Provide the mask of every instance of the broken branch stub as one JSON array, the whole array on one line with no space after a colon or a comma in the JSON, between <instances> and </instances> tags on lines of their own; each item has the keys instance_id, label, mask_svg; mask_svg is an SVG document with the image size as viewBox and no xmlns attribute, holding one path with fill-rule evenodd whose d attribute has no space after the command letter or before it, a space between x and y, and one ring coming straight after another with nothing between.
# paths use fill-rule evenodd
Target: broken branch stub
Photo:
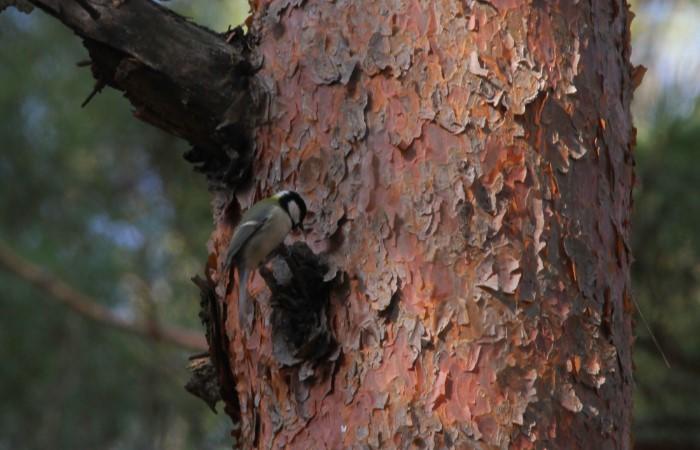
<instances>
[{"instance_id":1,"label":"broken branch stub","mask_svg":"<svg viewBox=\"0 0 700 450\"><path fill-rule=\"evenodd\" d=\"M188 392L204 401L215 414L216 412L216 403L221 400L220 385L217 370L209 355L197 355L190 357L190 361L188 367L192 375L184 387Z\"/></svg>"},{"instance_id":2,"label":"broken branch stub","mask_svg":"<svg viewBox=\"0 0 700 450\"><path fill-rule=\"evenodd\" d=\"M147 0L134 0L126 2L31 0L31 4L58 19L82 38L92 61L92 71L99 89L106 85L123 92L134 108L134 115L141 120L188 141L193 148L184 155L186 159L207 176L211 188L215 190L235 189L247 176L255 146L254 131L264 114L267 96L266 90L253 76L262 63L252 37L239 28L222 35L198 25L155 2Z\"/></svg>"}]
</instances>

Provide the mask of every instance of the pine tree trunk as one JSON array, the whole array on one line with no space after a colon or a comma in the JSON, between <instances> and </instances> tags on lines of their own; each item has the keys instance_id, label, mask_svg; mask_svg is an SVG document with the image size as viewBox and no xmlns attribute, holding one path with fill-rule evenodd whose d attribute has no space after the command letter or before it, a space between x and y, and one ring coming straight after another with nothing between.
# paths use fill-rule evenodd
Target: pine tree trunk
<instances>
[{"instance_id":1,"label":"pine tree trunk","mask_svg":"<svg viewBox=\"0 0 700 450\"><path fill-rule=\"evenodd\" d=\"M304 311L280 310L274 292L257 275L250 287L258 308L253 334L248 338L238 329L235 288L226 293L228 350L236 391L235 407L243 448L472 448L629 449L632 379L628 222L632 202L634 132L629 111L633 85L629 54L629 10L622 1L321 1L256 1L253 25L264 61L256 79L269 93L268 121L257 129L252 186L236 195L242 211L256 200L282 188L297 189L311 209L306 242L328 267L326 279L334 277L328 306L305 306L320 309L335 343L319 345L313 356L294 354L279 339L295 339L294 323L302 323ZM229 212L212 237L220 263L237 216ZM288 270L279 259L272 261L273 272ZM225 292L229 277L219 277L219 292Z\"/></svg>"},{"instance_id":2,"label":"pine tree trunk","mask_svg":"<svg viewBox=\"0 0 700 450\"><path fill-rule=\"evenodd\" d=\"M140 118L187 139L194 147L186 156L207 174L214 191L215 226L206 280L200 280L213 365L241 447L302 449L395 448L629 449L632 391L629 221L632 197L634 132L629 111L632 92L642 73L629 65L629 9L622 0L495 0L255 1L250 34L216 35L148 0L96 1L29 0L81 35L90 53L98 90L107 85L124 91ZM274 257L249 286L258 310L250 336L239 330L236 293L230 275L221 271L224 253L241 211L258 199L283 188L299 190L310 206L307 237Z\"/></svg>"}]
</instances>

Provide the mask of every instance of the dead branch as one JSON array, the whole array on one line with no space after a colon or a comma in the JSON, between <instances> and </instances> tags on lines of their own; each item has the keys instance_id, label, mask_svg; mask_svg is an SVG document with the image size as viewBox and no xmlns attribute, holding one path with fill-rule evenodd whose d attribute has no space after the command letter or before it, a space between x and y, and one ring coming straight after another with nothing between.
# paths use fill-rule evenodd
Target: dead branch
<instances>
[{"instance_id":1,"label":"dead branch","mask_svg":"<svg viewBox=\"0 0 700 450\"><path fill-rule=\"evenodd\" d=\"M134 115L141 120L189 141L194 147L185 157L207 175L213 188L230 188L235 186L247 172L253 145L252 135L258 120L263 89L254 80L253 75L261 60L254 55L251 38L238 29L233 33L219 34L194 23L151 0L131 0L127 2L44 0L30 0L33 5L56 18L82 38L91 58L93 74L100 88L107 85L123 92L135 108Z\"/></svg>"}]
</instances>

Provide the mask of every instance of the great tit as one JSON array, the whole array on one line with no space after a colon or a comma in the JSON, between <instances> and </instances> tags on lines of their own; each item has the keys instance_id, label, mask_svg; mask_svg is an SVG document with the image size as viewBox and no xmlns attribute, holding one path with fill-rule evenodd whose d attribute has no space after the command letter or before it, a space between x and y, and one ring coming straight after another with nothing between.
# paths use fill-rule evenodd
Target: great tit
<instances>
[{"instance_id":1,"label":"great tit","mask_svg":"<svg viewBox=\"0 0 700 450\"><path fill-rule=\"evenodd\" d=\"M281 243L292 229L303 229L302 224L307 211L306 204L299 194L293 191L284 190L256 203L244 213L239 224L233 234L225 257L224 266L225 273L229 272L232 264L238 268L239 280L239 294L238 307L240 325L247 331L251 329L253 316L252 305L248 299L247 284L250 271L256 269L261 262Z\"/></svg>"}]
</instances>

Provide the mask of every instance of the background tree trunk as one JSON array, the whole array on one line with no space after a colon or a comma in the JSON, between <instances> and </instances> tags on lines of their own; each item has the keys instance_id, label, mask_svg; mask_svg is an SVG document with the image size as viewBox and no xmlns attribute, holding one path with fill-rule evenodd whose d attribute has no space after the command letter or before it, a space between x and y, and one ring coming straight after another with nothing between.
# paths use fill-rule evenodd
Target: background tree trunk
<instances>
[{"instance_id":1,"label":"background tree trunk","mask_svg":"<svg viewBox=\"0 0 700 450\"><path fill-rule=\"evenodd\" d=\"M200 280L210 325L209 340L228 414L242 425L237 433L244 448L473 448L630 449L632 367L628 233L632 186L634 130L629 113L631 95L639 74L629 64L629 13L624 1L349 1L255 1L250 35L216 36L145 0L118 2L30 0L74 29L86 41L97 80L125 91L139 117L186 138L195 146L189 156L207 173L215 192L215 220L206 281ZM282 188L298 189L310 206L308 248L298 244L272 262L263 279L258 275L250 287L258 307L253 334L245 337L238 328L235 288L219 269L239 213L256 200ZM241 185L252 159L252 183Z\"/></svg>"},{"instance_id":2,"label":"background tree trunk","mask_svg":"<svg viewBox=\"0 0 700 450\"><path fill-rule=\"evenodd\" d=\"M269 291L258 276L250 287L259 307L253 335L247 339L238 330L235 288L227 293L230 366L234 372L245 448L470 448L629 449L632 386L629 227L633 173L634 130L629 113L634 78L629 61L629 10L624 1L389 1L256 1L252 30L259 40L264 63L256 77L271 93L269 122L257 130L253 185L236 196L241 208L281 188L297 189L310 206L308 245L325 259L337 281L329 305L328 322L339 347L321 360L283 368L275 349ZM236 220L220 220L213 239L220 263ZM229 282L226 275L218 280L220 293Z\"/></svg>"}]
</instances>

